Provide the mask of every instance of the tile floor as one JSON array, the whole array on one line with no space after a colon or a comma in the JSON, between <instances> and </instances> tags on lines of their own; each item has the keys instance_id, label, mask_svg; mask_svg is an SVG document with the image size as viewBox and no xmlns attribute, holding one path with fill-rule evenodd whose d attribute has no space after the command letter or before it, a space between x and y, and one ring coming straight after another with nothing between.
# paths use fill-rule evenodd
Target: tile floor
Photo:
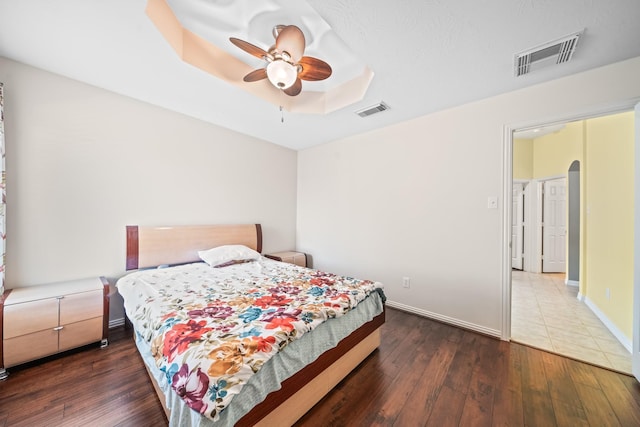
<instances>
[{"instance_id":1,"label":"tile floor","mask_svg":"<svg viewBox=\"0 0 640 427\"><path fill-rule=\"evenodd\" d=\"M626 373L631 373L631 355L586 305L577 299L578 288L564 284L565 274L538 274L514 270L512 274L512 323L511 336L514 341L573 358Z\"/></svg>"}]
</instances>

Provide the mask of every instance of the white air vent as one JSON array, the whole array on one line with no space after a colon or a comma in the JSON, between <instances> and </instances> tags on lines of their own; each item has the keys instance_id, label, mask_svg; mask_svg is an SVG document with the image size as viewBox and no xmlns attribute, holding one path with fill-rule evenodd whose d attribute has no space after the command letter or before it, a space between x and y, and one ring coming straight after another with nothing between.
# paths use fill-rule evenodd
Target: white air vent
<instances>
[{"instance_id":1,"label":"white air vent","mask_svg":"<svg viewBox=\"0 0 640 427\"><path fill-rule=\"evenodd\" d=\"M558 40L556 40L520 53L515 56L515 77L520 76L545 66L567 62L571 59L577 45L580 36L582 35L583 30Z\"/></svg>"},{"instance_id":2,"label":"white air vent","mask_svg":"<svg viewBox=\"0 0 640 427\"><path fill-rule=\"evenodd\" d=\"M389 106L383 102L380 102L380 103L363 109L355 112L361 117L367 117L373 114L388 110Z\"/></svg>"}]
</instances>

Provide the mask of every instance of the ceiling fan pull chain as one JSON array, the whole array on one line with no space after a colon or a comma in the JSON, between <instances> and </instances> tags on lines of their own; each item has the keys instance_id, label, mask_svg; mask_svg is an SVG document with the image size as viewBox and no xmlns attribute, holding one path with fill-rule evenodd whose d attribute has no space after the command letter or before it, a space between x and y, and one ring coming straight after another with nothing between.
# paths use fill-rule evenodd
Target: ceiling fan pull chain
<instances>
[{"instance_id":1,"label":"ceiling fan pull chain","mask_svg":"<svg viewBox=\"0 0 640 427\"><path fill-rule=\"evenodd\" d=\"M282 105L280 106L279 107L281 114L281 123L284 123L284 116L283 111L283 107Z\"/></svg>"}]
</instances>

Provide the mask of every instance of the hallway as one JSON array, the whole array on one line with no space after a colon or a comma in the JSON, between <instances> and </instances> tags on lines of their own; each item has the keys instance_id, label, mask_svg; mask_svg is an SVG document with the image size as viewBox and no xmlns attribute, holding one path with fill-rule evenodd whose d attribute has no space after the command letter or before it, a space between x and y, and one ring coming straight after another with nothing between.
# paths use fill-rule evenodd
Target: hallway
<instances>
[{"instance_id":1,"label":"hallway","mask_svg":"<svg viewBox=\"0 0 640 427\"><path fill-rule=\"evenodd\" d=\"M629 374L631 373L631 355L586 305L577 299L578 287L564 285L565 274L538 274L514 270L512 274L512 317L511 340L517 342Z\"/></svg>"}]
</instances>

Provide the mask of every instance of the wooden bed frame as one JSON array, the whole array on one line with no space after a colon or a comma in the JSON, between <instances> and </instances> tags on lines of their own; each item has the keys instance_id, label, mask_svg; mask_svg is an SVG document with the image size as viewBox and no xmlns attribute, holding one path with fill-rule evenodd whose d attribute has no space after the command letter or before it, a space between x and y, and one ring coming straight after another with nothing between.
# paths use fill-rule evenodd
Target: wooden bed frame
<instances>
[{"instance_id":1,"label":"wooden bed frame","mask_svg":"<svg viewBox=\"0 0 640 427\"><path fill-rule=\"evenodd\" d=\"M313 362L283 382L280 389L269 394L264 401L257 405L237 422L236 426L291 426L310 409L380 345L380 328L386 319L384 311L340 341L337 346L323 353ZM127 270L200 261L197 251L228 244L242 244L260 252L262 251L262 235L260 223L240 225L190 226L158 227L127 226ZM170 412L164 405L164 394L151 374L149 376L169 419Z\"/></svg>"},{"instance_id":2,"label":"wooden bed frame","mask_svg":"<svg viewBox=\"0 0 640 427\"><path fill-rule=\"evenodd\" d=\"M126 269L130 270L157 266L165 264L174 265L200 261L197 251L230 244L239 244L244 245L258 252L262 253L262 232L260 224L246 224L242 225L222 225L154 227L126 226L127 241L126 252Z\"/></svg>"}]
</instances>

